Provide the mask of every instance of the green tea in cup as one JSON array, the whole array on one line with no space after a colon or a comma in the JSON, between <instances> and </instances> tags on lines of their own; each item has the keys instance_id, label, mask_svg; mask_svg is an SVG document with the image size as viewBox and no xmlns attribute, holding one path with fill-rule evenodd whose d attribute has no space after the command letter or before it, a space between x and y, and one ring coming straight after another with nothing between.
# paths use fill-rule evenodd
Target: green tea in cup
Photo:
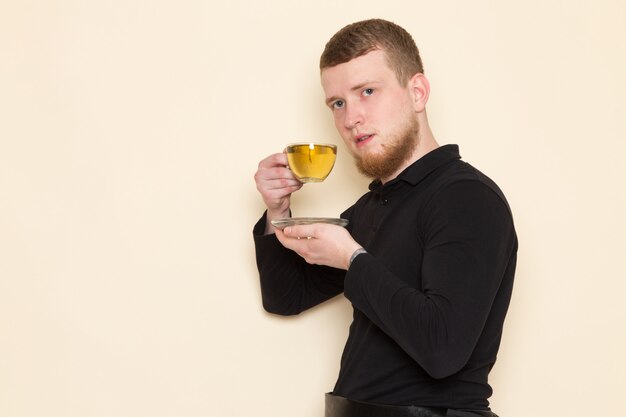
<instances>
[{"instance_id":1,"label":"green tea in cup","mask_svg":"<svg viewBox=\"0 0 626 417\"><path fill-rule=\"evenodd\" d=\"M304 183L311 182L321 182L329 175L335 163L337 148L335 145L314 143L294 143L287 145L285 151L288 158L289 167L299 181Z\"/></svg>"}]
</instances>

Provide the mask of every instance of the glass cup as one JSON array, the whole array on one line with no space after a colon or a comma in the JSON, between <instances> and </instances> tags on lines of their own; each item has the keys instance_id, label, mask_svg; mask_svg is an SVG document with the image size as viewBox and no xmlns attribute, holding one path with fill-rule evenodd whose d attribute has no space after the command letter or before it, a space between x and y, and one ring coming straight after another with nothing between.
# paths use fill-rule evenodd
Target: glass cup
<instances>
[{"instance_id":1,"label":"glass cup","mask_svg":"<svg viewBox=\"0 0 626 417\"><path fill-rule=\"evenodd\" d=\"M304 183L315 182L321 182L330 174L335 162L337 149L336 145L315 143L294 143L287 145L285 151L288 158L289 167L299 181Z\"/></svg>"}]
</instances>

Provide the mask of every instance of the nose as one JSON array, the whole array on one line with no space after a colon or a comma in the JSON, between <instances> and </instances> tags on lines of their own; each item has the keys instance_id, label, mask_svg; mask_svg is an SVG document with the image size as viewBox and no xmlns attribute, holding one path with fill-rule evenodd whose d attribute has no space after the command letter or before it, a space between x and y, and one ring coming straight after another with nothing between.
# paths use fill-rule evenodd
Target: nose
<instances>
[{"instance_id":1,"label":"nose","mask_svg":"<svg viewBox=\"0 0 626 417\"><path fill-rule=\"evenodd\" d=\"M346 110L345 115L344 124L347 129L353 129L358 125L363 123L364 114L363 113L363 109L361 105L357 101L346 105Z\"/></svg>"}]
</instances>

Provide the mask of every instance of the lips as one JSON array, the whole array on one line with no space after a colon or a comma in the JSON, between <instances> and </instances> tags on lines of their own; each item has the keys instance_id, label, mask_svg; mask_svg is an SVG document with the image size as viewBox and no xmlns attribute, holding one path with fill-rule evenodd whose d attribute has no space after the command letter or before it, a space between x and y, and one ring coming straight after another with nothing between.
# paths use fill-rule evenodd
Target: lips
<instances>
[{"instance_id":1,"label":"lips","mask_svg":"<svg viewBox=\"0 0 626 417\"><path fill-rule=\"evenodd\" d=\"M361 145L365 143L370 140L373 136L373 134L360 134L355 137L355 141L357 145Z\"/></svg>"}]
</instances>

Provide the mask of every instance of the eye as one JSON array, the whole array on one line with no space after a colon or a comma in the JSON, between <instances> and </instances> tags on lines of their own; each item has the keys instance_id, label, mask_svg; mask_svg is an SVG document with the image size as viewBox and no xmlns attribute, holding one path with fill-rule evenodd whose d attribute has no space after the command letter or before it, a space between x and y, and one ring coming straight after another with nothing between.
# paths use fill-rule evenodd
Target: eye
<instances>
[{"instance_id":1,"label":"eye","mask_svg":"<svg viewBox=\"0 0 626 417\"><path fill-rule=\"evenodd\" d=\"M338 109L343 108L345 103L344 102L343 100L335 100L331 105L332 108L334 109Z\"/></svg>"},{"instance_id":2,"label":"eye","mask_svg":"<svg viewBox=\"0 0 626 417\"><path fill-rule=\"evenodd\" d=\"M367 88L363 90L363 96L370 96L374 93L374 89L372 88Z\"/></svg>"}]
</instances>

